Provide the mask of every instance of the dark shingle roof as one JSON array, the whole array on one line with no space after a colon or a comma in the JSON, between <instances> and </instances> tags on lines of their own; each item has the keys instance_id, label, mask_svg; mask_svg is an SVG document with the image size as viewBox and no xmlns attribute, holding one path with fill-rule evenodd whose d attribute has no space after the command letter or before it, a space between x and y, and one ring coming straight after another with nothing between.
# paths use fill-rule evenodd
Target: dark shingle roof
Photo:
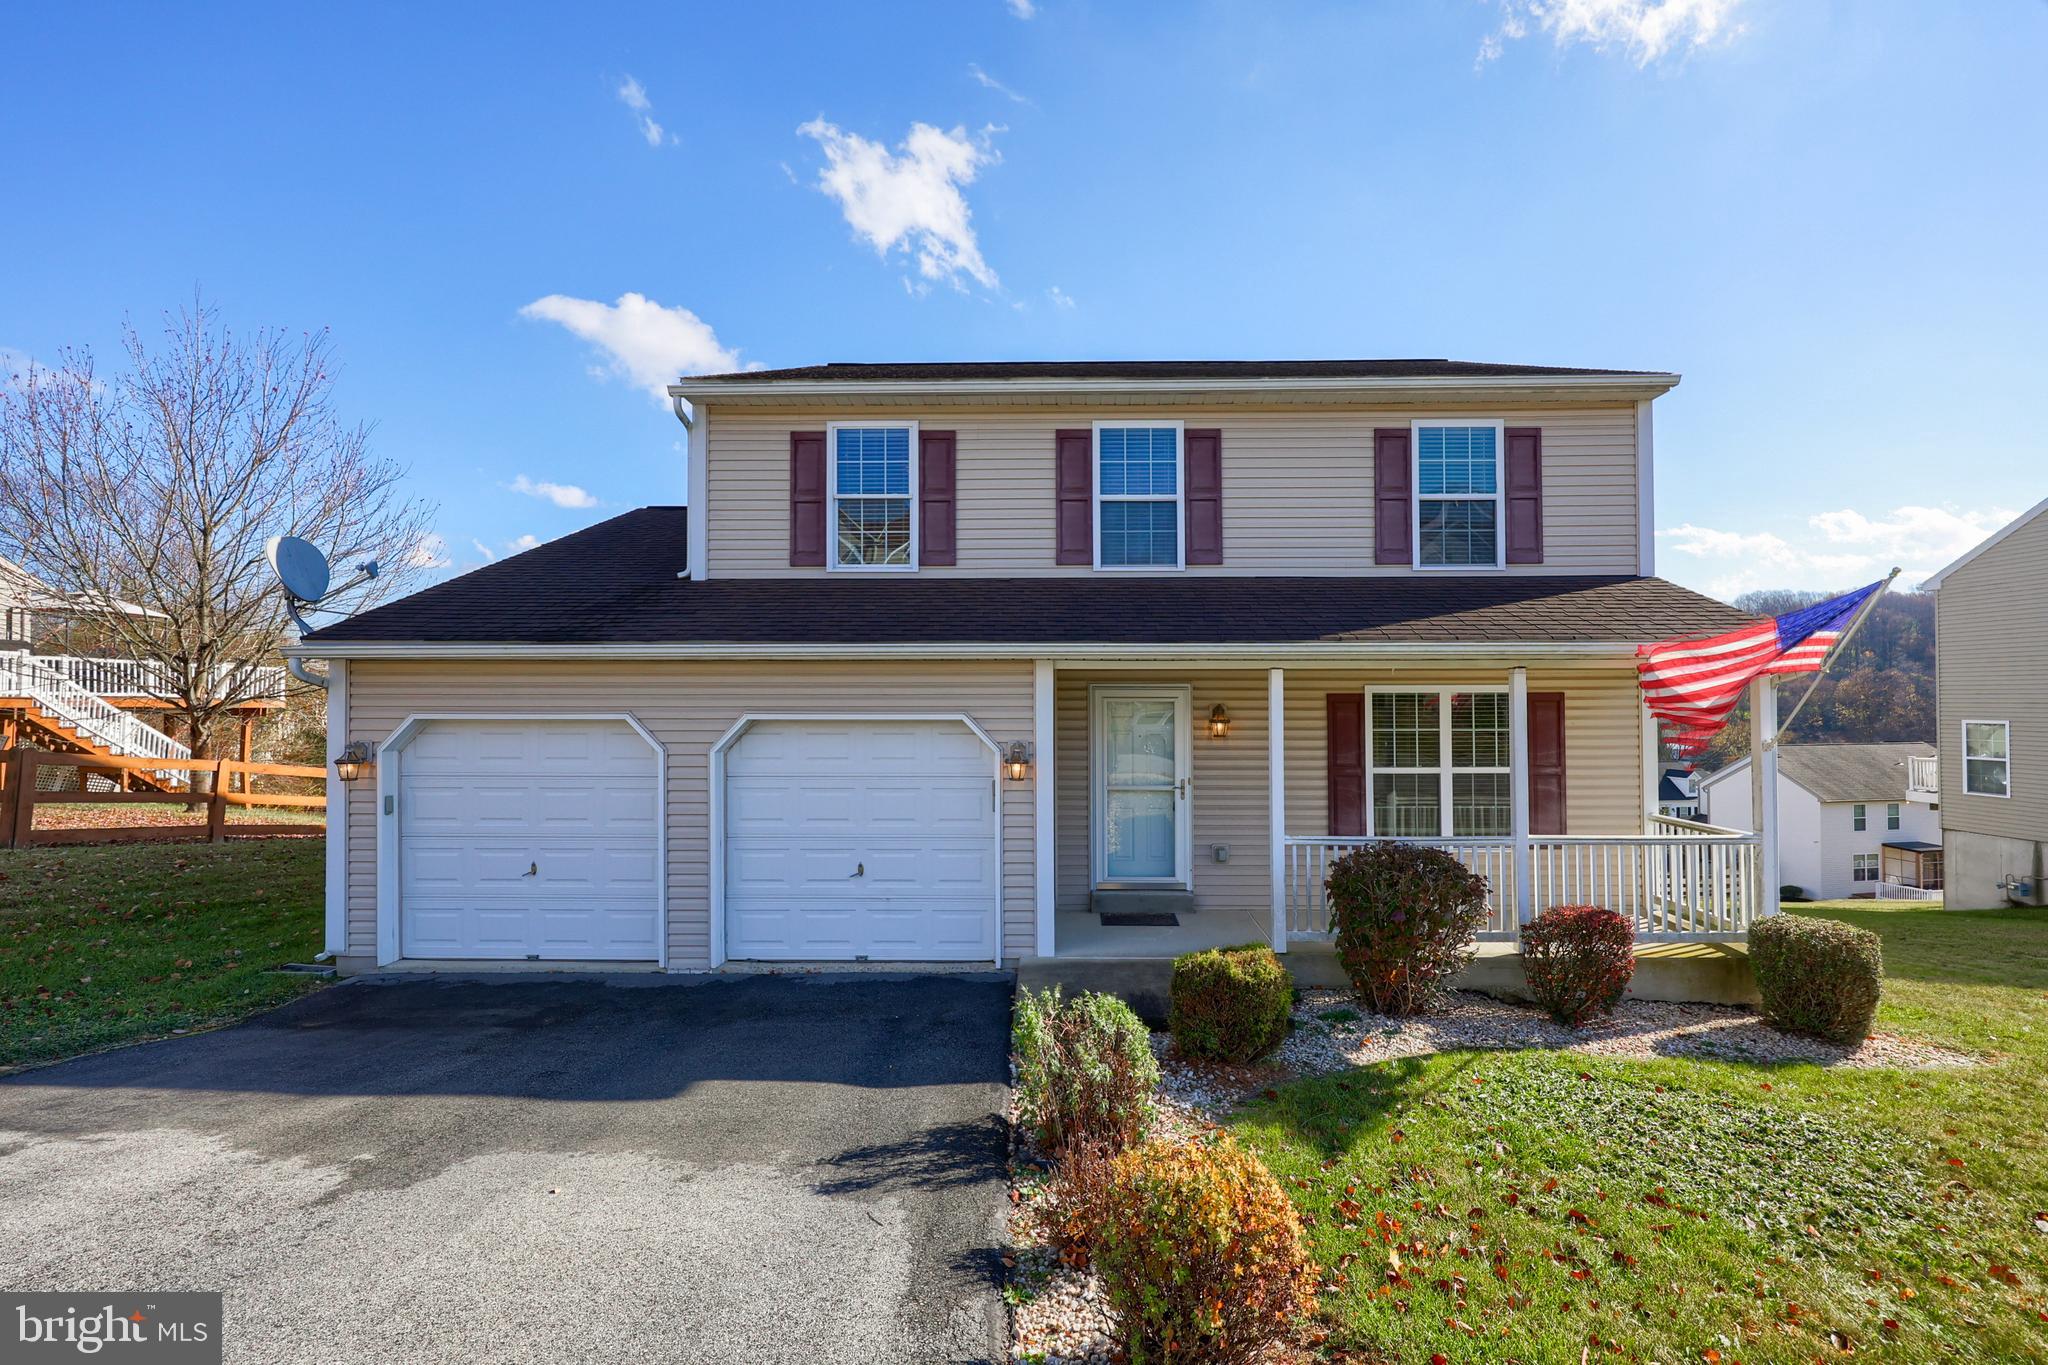
<instances>
[{"instance_id":1,"label":"dark shingle roof","mask_svg":"<svg viewBox=\"0 0 2048 1365\"><path fill-rule=\"evenodd\" d=\"M1632 642L1731 629L1751 619L1730 607L1659 579L1604 576L1459 575L1334 577L1068 575L1036 578L822 575L788 579L685 580L685 508L653 507L633 511L313 633L307 642L430 642L832 644L1163 644L1455 642Z\"/></svg>"},{"instance_id":2,"label":"dark shingle roof","mask_svg":"<svg viewBox=\"0 0 2048 1365\"><path fill-rule=\"evenodd\" d=\"M1907 795L1907 757L1934 757L1935 745L1924 742L1780 745L1778 752L1780 772L1823 802L1847 802L1904 801Z\"/></svg>"},{"instance_id":3,"label":"dark shingle roof","mask_svg":"<svg viewBox=\"0 0 2048 1365\"><path fill-rule=\"evenodd\" d=\"M1411 359L1062 361L855 363L848 362L687 377L736 384L767 384L789 381L902 382L1058 379L1138 380L1231 379L1349 379L1569 377L1665 377L1664 372L1507 364L1415 358Z\"/></svg>"}]
</instances>

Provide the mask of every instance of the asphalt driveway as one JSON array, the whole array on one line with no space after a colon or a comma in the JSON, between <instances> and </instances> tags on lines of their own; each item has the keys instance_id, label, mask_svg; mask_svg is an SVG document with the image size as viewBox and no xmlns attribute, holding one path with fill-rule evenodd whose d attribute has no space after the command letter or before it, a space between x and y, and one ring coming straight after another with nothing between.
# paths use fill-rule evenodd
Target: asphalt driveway
<instances>
[{"instance_id":1,"label":"asphalt driveway","mask_svg":"<svg viewBox=\"0 0 2048 1365\"><path fill-rule=\"evenodd\" d=\"M415 1361L952 1362L1002 1359L1006 1341L1000 1296L1008 980L995 976L676 978L655 977L347 982L233 1029L106 1053L0 1080L0 1285L16 1289L224 1290L229 1361Z\"/></svg>"}]
</instances>

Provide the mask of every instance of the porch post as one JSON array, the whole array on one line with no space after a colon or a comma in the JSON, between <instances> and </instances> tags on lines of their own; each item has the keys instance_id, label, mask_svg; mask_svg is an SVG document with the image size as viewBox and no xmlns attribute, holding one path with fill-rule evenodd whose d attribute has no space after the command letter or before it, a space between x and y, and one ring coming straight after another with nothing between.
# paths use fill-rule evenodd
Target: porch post
<instances>
[{"instance_id":1,"label":"porch post","mask_svg":"<svg viewBox=\"0 0 2048 1365\"><path fill-rule=\"evenodd\" d=\"M1518 926L1532 919L1533 865L1530 832L1531 816L1527 680L1525 667L1515 667L1510 671L1511 821L1515 922Z\"/></svg>"},{"instance_id":2,"label":"porch post","mask_svg":"<svg viewBox=\"0 0 2048 1365\"><path fill-rule=\"evenodd\" d=\"M1039 659L1034 662L1034 877L1037 956L1049 958L1055 954L1056 877L1056 843L1054 701L1055 668L1051 659Z\"/></svg>"},{"instance_id":3,"label":"porch post","mask_svg":"<svg viewBox=\"0 0 2048 1365\"><path fill-rule=\"evenodd\" d=\"M1286 890L1285 767L1285 698L1283 669L1276 667L1268 669L1269 783L1269 851L1272 947L1277 954L1288 951L1288 911Z\"/></svg>"},{"instance_id":4,"label":"porch post","mask_svg":"<svg viewBox=\"0 0 2048 1365\"><path fill-rule=\"evenodd\" d=\"M1772 915L1779 912L1779 876L1778 759L1775 737L1779 722L1775 676L1765 675L1752 682L1749 696L1752 734L1751 784L1754 821L1759 838L1759 878L1758 915Z\"/></svg>"}]
</instances>

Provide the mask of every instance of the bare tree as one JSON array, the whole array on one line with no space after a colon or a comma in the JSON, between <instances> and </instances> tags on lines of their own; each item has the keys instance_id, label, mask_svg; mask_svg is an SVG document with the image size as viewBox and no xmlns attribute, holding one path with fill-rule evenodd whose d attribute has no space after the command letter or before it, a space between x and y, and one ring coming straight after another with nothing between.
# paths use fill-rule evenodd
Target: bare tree
<instances>
[{"instance_id":1,"label":"bare tree","mask_svg":"<svg viewBox=\"0 0 2048 1365\"><path fill-rule=\"evenodd\" d=\"M154 346L132 327L124 328L125 369L103 379L88 348L65 350L54 367L0 379L0 551L75 600L109 653L152 665L170 708L185 724L194 757L207 757L213 721L263 692L259 669L273 663L289 629L282 598L262 557L268 536L296 534L326 548L339 566L376 557L385 569L351 604L359 606L394 592L426 566L430 508L403 493L400 468L370 453L367 426L347 424L334 410L332 349L326 331L294 336L273 329L239 337L197 299L190 308L166 319Z\"/></svg>"}]
</instances>

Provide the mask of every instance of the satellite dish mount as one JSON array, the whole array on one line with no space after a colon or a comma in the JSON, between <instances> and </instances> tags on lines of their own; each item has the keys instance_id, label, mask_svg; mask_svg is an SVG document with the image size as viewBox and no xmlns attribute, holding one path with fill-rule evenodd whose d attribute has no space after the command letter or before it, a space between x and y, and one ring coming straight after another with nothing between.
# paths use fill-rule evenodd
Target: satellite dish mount
<instances>
[{"instance_id":1,"label":"satellite dish mount","mask_svg":"<svg viewBox=\"0 0 2048 1365\"><path fill-rule=\"evenodd\" d=\"M288 613L302 635L316 629L301 616L301 608L309 611L319 609L321 604L376 578L380 568L373 559L355 565L355 576L339 586L332 586L332 573L327 558L316 546L301 538L287 535L271 537L266 544L266 558L283 589Z\"/></svg>"}]
</instances>

